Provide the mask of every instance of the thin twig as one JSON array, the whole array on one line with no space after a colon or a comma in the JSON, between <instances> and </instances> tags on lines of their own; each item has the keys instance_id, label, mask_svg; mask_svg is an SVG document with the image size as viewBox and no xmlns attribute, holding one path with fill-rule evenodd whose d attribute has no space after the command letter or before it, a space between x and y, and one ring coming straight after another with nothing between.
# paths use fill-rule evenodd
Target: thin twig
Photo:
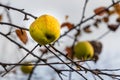
<instances>
[{"instance_id":1,"label":"thin twig","mask_svg":"<svg viewBox=\"0 0 120 80\"><path fill-rule=\"evenodd\" d=\"M67 66L74 71L84 78L86 80L88 79L82 75L82 74L78 72L70 66L64 62L61 58L56 55L56 53L55 53L46 46L45 47L52 53L60 60ZM51 46L51 45L50 44L50 46Z\"/></svg>"},{"instance_id":2,"label":"thin twig","mask_svg":"<svg viewBox=\"0 0 120 80\"><path fill-rule=\"evenodd\" d=\"M20 66L24 65L25 66L36 65L34 63L30 64L25 64L21 62L21 63L16 62L18 63L6 63L0 62L0 65L12 66L13 65ZM49 62L49 64L54 65L61 65L65 63L60 62ZM80 61L82 60L78 61L73 61L77 63L82 62L93 61L91 60ZM37 66L43 66L41 65L45 66L46 64L43 63L39 64L38 62ZM66 62L66 64L72 64L72 62ZM103 70L103 71L107 71L107 70ZM37 61L32 61L35 62ZM32 62L31 60L30 62ZM120 70L119 68L118 70ZM32 51L31 50L31 52L32 52ZM45 58L45 60L46 60L46 59ZM108 70L109 71L109 68ZM114 71L114 70L113 69L113 71Z\"/></svg>"},{"instance_id":3,"label":"thin twig","mask_svg":"<svg viewBox=\"0 0 120 80\"><path fill-rule=\"evenodd\" d=\"M29 75L28 80L31 80L32 76L33 73L37 66L37 64L42 60L37 59L39 60L35 63L33 68L32 69L32 70ZM43 54L39 57L42 58L44 54Z\"/></svg>"},{"instance_id":4,"label":"thin twig","mask_svg":"<svg viewBox=\"0 0 120 80\"><path fill-rule=\"evenodd\" d=\"M19 64L31 53L28 52L17 64ZM15 64L14 66L10 68L7 72L3 74L3 76L7 74L9 72L17 66ZM33 52L36 48L38 45L36 45L30 52Z\"/></svg>"},{"instance_id":5,"label":"thin twig","mask_svg":"<svg viewBox=\"0 0 120 80\"><path fill-rule=\"evenodd\" d=\"M84 23L90 20L91 19L92 19L98 15L95 14L90 17L84 20L80 23L79 23L72 28L68 31L66 32L62 35L60 37L57 41L61 38L68 34L70 32ZM106 8L106 11L110 8L116 4L120 2L120 1L115 2L114 4L112 4ZM99 14L103 12L105 11L103 10L98 13Z\"/></svg>"},{"instance_id":6,"label":"thin twig","mask_svg":"<svg viewBox=\"0 0 120 80\"><path fill-rule=\"evenodd\" d=\"M50 65L52 64L48 64L45 60L40 58L34 54L24 47L15 41L10 38L4 34L0 32L1 35L5 37L9 40L15 44L19 46L30 54L38 59L39 59L47 65L57 72L62 73L60 71L52 66ZM6 73L1 76L4 76L6 74L8 73Z\"/></svg>"},{"instance_id":7,"label":"thin twig","mask_svg":"<svg viewBox=\"0 0 120 80\"><path fill-rule=\"evenodd\" d=\"M37 17L31 14L24 11L24 9L20 9L9 6L5 5L0 3L0 6L8 9L8 10L11 9L22 13L25 14L25 19L27 15L35 19L37 18Z\"/></svg>"},{"instance_id":8,"label":"thin twig","mask_svg":"<svg viewBox=\"0 0 120 80\"><path fill-rule=\"evenodd\" d=\"M29 31L29 29L22 27L19 26L11 23L4 22L0 22L1 25L7 25L17 28L22 29L28 31Z\"/></svg>"}]
</instances>

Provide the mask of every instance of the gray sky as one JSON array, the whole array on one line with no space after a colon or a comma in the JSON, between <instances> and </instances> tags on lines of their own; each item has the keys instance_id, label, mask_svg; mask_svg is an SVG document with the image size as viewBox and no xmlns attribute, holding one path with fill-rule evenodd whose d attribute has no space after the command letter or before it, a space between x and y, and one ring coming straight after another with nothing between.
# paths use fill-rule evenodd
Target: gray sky
<instances>
[{"instance_id":1,"label":"gray sky","mask_svg":"<svg viewBox=\"0 0 120 80\"><path fill-rule=\"evenodd\" d=\"M53 15L58 18L61 23L65 21L64 17L66 16L64 15L69 15L69 17L68 21L69 21L75 24L79 23L81 17L82 9L84 4L84 0L0 0L1 2L5 4L9 1L9 5L10 5L17 8L21 9L25 9L25 11L32 14L36 16L39 16L43 14L49 14ZM96 67L106 68L109 66L113 67L118 68L120 65L118 64L120 55L120 47L119 43L120 39L120 30L119 28L116 32L112 32L108 35L99 41L102 41L103 45L103 51L100 57L100 61L96 65ZM0 60L3 61L9 62L10 60L14 62L15 60L19 60L23 54L18 55L20 52L22 53L25 51L18 51L18 48L10 42L4 38L0 36L1 40L0 41ZM107 7L110 3L111 5L111 0L89 0L86 11L85 18L87 18L94 14L93 11L96 7L102 6L106 6ZM23 21L24 15L20 13L15 11L11 11L11 15L13 23L20 26L24 26L28 28L29 28L29 26L33 20L31 17L29 21ZM94 33L90 34L92 35L83 34L81 40L91 40L95 39L99 36L101 35L107 30L104 24L102 24L100 29L96 30L94 28ZM31 45L35 45L30 43L26 46L29 47L30 49L32 48ZM106 63L104 65L104 62L108 62ZM110 22L114 22L113 20ZM70 43L65 42L68 44ZM6 20L5 18L4 21ZM18 38L17 40L19 41ZM50 79L45 79L48 80ZM8 45L9 43L9 47ZM12 50L11 48L12 46ZM4 56L3 54L4 52ZM17 52L18 54L16 54ZM13 56L14 54L14 58ZM116 61L113 61L114 60Z\"/></svg>"}]
</instances>

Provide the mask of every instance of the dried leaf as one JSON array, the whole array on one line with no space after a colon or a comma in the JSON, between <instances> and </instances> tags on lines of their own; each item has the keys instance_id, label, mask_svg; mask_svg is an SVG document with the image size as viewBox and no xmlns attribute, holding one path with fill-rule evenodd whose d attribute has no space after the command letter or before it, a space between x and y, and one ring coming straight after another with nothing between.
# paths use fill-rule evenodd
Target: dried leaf
<instances>
[{"instance_id":1,"label":"dried leaf","mask_svg":"<svg viewBox=\"0 0 120 80\"><path fill-rule=\"evenodd\" d=\"M105 14L107 12L105 7L101 6L101 7L96 8L94 11L95 14L101 16Z\"/></svg>"},{"instance_id":2,"label":"dried leaf","mask_svg":"<svg viewBox=\"0 0 120 80\"><path fill-rule=\"evenodd\" d=\"M93 32L90 30L90 25L88 25L83 28L84 32L89 33Z\"/></svg>"},{"instance_id":3,"label":"dried leaf","mask_svg":"<svg viewBox=\"0 0 120 80\"><path fill-rule=\"evenodd\" d=\"M25 44L27 43L28 39L28 38L27 34L25 30L18 29L15 31L19 39Z\"/></svg>"},{"instance_id":4,"label":"dried leaf","mask_svg":"<svg viewBox=\"0 0 120 80\"><path fill-rule=\"evenodd\" d=\"M81 31L79 30L77 30L77 34L76 32L75 37L76 37L81 34Z\"/></svg>"},{"instance_id":5,"label":"dried leaf","mask_svg":"<svg viewBox=\"0 0 120 80\"><path fill-rule=\"evenodd\" d=\"M67 14L65 17L66 22L68 20L69 16Z\"/></svg>"},{"instance_id":6,"label":"dried leaf","mask_svg":"<svg viewBox=\"0 0 120 80\"><path fill-rule=\"evenodd\" d=\"M116 22L120 23L120 18L119 16L116 20Z\"/></svg>"},{"instance_id":7,"label":"dried leaf","mask_svg":"<svg viewBox=\"0 0 120 80\"><path fill-rule=\"evenodd\" d=\"M70 47L66 47L65 51L67 52L67 57L72 58L72 48Z\"/></svg>"},{"instance_id":8,"label":"dried leaf","mask_svg":"<svg viewBox=\"0 0 120 80\"><path fill-rule=\"evenodd\" d=\"M110 24L109 26L108 24L108 28L112 31L116 31L118 29L119 25L114 24Z\"/></svg>"},{"instance_id":9,"label":"dried leaf","mask_svg":"<svg viewBox=\"0 0 120 80\"><path fill-rule=\"evenodd\" d=\"M96 53L100 54L102 50L102 43L97 41L90 41L90 42L94 49L94 53Z\"/></svg>"},{"instance_id":10,"label":"dried leaf","mask_svg":"<svg viewBox=\"0 0 120 80\"><path fill-rule=\"evenodd\" d=\"M48 52L48 50L46 49L40 49L40 51L44 54Z\"/></svg>"},{"instance_id":11,"label":"dried leaf","mask_svg":"<svg viewBox=\"0 0 120 80\"><path fill-rule=\"evenodd\" d=\"M115 13L117 11L113 10L108 10L108 12L107 12L109 16Z\"/></svg>"},{"instance_id":12,"label":"dried leaf","mask_svg":"<svg viewBox=\"0 0 120 80\"><path fill-rule=\"evenodd\" d=\"M75 25L69 22L64 22L63 24L62 22L61 28L66 27L69 29L73 28L74 26Z\"/></svg>"},{"instance_id":13,"label":"dried leaf","mask_svg":"<svg viewBox=\"0 0 120 80\"><path fill-rule=\"evenodd\" d=\"M103 17L103 19L102 20L106 23L110 22L109 21L109 17L107 16L108 17Z\"/></svg>"},{"instance_id":14,"label":"dried leaf","mask_svg":"<svg viewBox=\"0 0 120 80\"><path fill-rule=\"evenodd\" d=\"M97 76L100 72L101 71L97 69L93 71Z\"/></svg>"},{"instance_id":15,"label":"dried leaf","mask_svg":"<svg viewBox=\"0 0 120 80\"><path fill-rule=\"evenodd\" d=\"M76 66L76 70L81 70L81 67L80 66Z\"/></svg>"},{"instance_id":16,"label":"dried leaf","mask_svg":"<svg viewBox=\"0 0 120 80\"><path fill-rule=\"evenodd\" d=\"M102 22L101 19L96 19L94 23L92 24L97 28L99 28L99 25L98 24Z\"/></svg>"},{"instance_id":17,"label":"dried leaf","mask_svg":"<svg viewBox=\"0 0 120 80\"><path fill-rule=\"evenodd\" d=\"M2 13L1 15L0 13L0 21L2 21L3 17Z\"/></svg>"},{"instance_id":18,"label":"dried leaf","mask_svg":"<svg viewBox=\"0 0 120 80\"><path fill-rule=\"evenodd\" d=\"M101 23L101 19L97 19L95 20L97 23Z\"/></svg>"},{"instance_id":19,"label":"dried leaf","mask_svg":"<svg viewBox=\"0 0 120 80\"><path fill-rule=\"evenodd\" d=\"M95 63L99 60L99 55L98 54L94 54L93 58Z\"/></svg>"},{"instance_id":20,"label":"dried leaf","mask_svg":"<svg viewBox=\"0 0 120 80\"><path fill-rule=\"evenodd\" d=\"M118 3L113 6L117 14L120 16L120 4Z\"/></svg>"},{"instance_id":21,"label":"dried leaf","mask_svg":"<svg viewBox=\"0 0 120 80\"><path fill-rule=\"evenodd\" d=\"M92 24L97 28L99 28L98 23L96 22Z\"/></svg>"},{"instance_id":22,"label":"dried leaf","mask_svg":"<svg viewBox=\"0 0 120 80\"><path fill-rule=\"evenodd\" d=\"M97 62L99 58L100 53L101 53L103 47L101 42L95 41L90 41L90 42L94 49L94 57L92 57L96 60L94 61Z\"/></svg>"}]
</instances>

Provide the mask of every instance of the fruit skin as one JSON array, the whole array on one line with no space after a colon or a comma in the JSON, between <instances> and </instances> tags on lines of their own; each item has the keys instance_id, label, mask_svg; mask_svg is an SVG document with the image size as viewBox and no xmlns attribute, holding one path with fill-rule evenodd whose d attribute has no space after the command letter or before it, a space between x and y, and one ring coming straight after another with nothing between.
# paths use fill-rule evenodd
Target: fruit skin
<instances>
[{"instance_id":1,"label":"fruit skin","mask_svg":"<svg viewBox=\"0 0 120 80\"><path fill-rule=\"evenodd\" d=\"M50 44L50 43L55 41L59 38L60 34L60 25L57 19L50 15L45 14L39 17L31 24L29 29L30 33L30 34L34 40L40 44L41 45L43 45Z\"/></svg>"},{"instance_id":2,"label":"fruit skin","mask_svg":"<svg viewBox=\"0 0 120 80\"><path fill-rule=\"evenodd\" d=\"M92 58L94 54L94 50L91 44L87 41L80 41L82 42L78 42L74 47L74 57L77 57L75 58L83 60L90 59Z\"/></svg>"},{"instance_id":3,"label":"fruit skin","mask_svg":"<svg viewBox=\"0 0 120 80\"><path fill-rule=\"evenodd\" d=\"M28 66L22 65L20 68L23 73L25 74L29 74L32 70L34 66L32 65ZM27 63L25 64L29 64L31 63Z\"/></svg>"}]
</instances>

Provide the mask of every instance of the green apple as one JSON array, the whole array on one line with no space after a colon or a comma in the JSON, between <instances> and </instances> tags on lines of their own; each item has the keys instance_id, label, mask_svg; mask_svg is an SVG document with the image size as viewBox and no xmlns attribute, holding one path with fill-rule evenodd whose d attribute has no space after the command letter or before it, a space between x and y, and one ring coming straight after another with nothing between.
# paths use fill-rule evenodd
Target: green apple
<instances>
[{"instance_id":1,"label":"green apple","mask_svg":"<svg viewBox=\"0 0 120 80\"><path fill-rule=\"evenodd\" d=\"M46 15L43 15L39 17L31 24L29 29L30 33L30 34L34 40L40 44L41 45L43 45L50 44L50 43L55 41L59 38L60 34L60 25L57 19L54 17L50 15L44 14Z\"/></svg>"},{"instance_id":2,"label":"green apple","mask_svg":"<svg viewBox=\"0 0 120 80\"><path fill-rule=\"evenodd\" d=\"M94 54L94 50L91 44L87 41L80 41L82 42L78 42L74 47L74 57L76 57L78 59L84 60L92 58Z\"/></svg>"},{"instance_id":3,"label":"green apple","mask_svg":"<svg viewBox=\"0 0 120 80\"><path fill-rule=\"evenodd\" d=\"M27 74L31 73L32 70L34 66L32 65L27 66L29 65L23 65L20 67L21 71L25 74ZM30 63L24 63L27 64L32 64Z\"/></svg>"}]
</instances>

